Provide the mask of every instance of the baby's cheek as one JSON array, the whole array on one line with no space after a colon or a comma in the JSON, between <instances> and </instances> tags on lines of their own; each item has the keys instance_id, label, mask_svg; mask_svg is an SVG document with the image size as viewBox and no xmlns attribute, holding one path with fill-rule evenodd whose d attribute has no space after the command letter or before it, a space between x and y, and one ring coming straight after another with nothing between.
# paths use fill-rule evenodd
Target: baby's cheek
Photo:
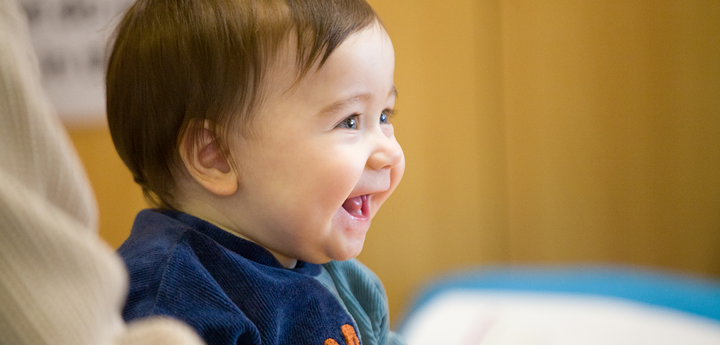
<instances>
[{"instance_id":1,"label":"baby's cheek","mask_svg":"<svg viewBox=\"0 0 720 345\"><path fill-rule=\"evenodd\" d=\"M312 204L317 213L317 221L325 222L331 219L342 206L352 191L354 186L353 183L349 183L346 177L350 174L341 170L335 169L332 174L324 176L324 178L317 180L316 187L313 191Z\"/></svg>"},{"instance_id":2,"label":"baby's cheek","mask_svg":"<svg viewBox=\"0 0 720 345\"><path fill-rule=\"evenodd\" d=\"M375 217L374 216L378 211L384 202L388 199L400 182L404 173L405 163L404 158L396 166L391 169L390 175L391 181L390 187L386 192L376 194L373 200L373 205L371 212L371 216Z\"/></svg>"},{"instance_id":3,"label":"baby's cheek","mask_svg":"<svg viewBox=\"0 0 720 345\"><path fill-rule=\"evenodd\" d=\"M356 164L352 162L343 161L342 158L337 158L334 164L328 165L326 170L320 183L325 187L328 196L333 195L340 201L339 206L348 198L359 181L361 177L364 168L364 164Z\"/></svg>"},{"instance_id":4,"label":"baby's cheek","mask_svg":"<svg viewBox=\"0 0 720 345\"><path fill-rule=\"evenodd\" d=\"M395 189L400 182L404 174L405 166L405 159L404 155L403 155L399 163L392 168L391 171L391 192Z\"/></svg>"}]
</instances>

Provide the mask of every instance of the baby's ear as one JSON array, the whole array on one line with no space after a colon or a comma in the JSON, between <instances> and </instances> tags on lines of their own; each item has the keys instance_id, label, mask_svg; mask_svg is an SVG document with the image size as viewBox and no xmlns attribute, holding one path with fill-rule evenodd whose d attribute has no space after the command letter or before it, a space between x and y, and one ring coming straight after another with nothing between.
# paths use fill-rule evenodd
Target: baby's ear
<instances>
[{"instance_id":1,"label":"baby's ear","mask_svg":"<svg viewBox=\"0 0 720 345\"><path fill-rule=\"evenodd\" d=\"M224 156L215 136L209 129L210 124L206 121L199 133L189 128L185 132L180 142L179 152L183 163L185 167L195 181L196 181L209 191L219 196L228 196L233 194L237 191L238 183L238 177L236 172L230 165L228 159Z\"/></svg>"}]
</instances>

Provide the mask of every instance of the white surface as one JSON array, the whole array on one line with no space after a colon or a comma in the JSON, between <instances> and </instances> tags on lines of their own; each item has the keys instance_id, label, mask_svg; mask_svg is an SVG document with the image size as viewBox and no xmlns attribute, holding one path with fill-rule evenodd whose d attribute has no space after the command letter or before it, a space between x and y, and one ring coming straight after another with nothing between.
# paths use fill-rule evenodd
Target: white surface
<instances>
[{"instance_id":1,"label":"white surface","mask_svg":"<svg viewBox=\"0 0 720 345\"><path fill-rule=\"evenodd\" d=\"M413 314L402 331L409 345L452 345L456 344L469 345L586 345L605 344L622 345L651 344L655 345L670 344L720 345L720 322L669 309L617 299L574 295L489 292L478 292L455 290L439 295Z\"/></svg>"},{"instance_id":2,"label":"white surface","mask_svg":"<svg viewBox=\"0 0 720 345\"><path fill-rule=\"evenodd\" d=\"M34 48L38 57L42 78L43 87L63 122L70 124L96 123L105 121L104 69L105 65L105 50L107 39L113 31L121 13L129 4L131 0L19 0L27 15Z\"/></svg>"}]
</instances>

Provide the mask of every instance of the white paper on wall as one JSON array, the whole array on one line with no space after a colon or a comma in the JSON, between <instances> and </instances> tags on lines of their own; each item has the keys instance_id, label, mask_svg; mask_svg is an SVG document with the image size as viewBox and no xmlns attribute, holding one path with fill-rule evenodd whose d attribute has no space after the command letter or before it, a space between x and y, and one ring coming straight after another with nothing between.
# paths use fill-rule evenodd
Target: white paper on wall
<instances>
[{"instance_id":1,"label":"white paper on wall","mask_svg":"<svg viewBox=\"0 0 720 345\"><path fill-rule=\"evenodd\" d=\"M105 118L104 70L107 41L124 11L130 4L132 0L18 0L27 14L33 44L39 61L43 86L55 108L65 124L104 123Z\"/></svg>"}]
</instances>

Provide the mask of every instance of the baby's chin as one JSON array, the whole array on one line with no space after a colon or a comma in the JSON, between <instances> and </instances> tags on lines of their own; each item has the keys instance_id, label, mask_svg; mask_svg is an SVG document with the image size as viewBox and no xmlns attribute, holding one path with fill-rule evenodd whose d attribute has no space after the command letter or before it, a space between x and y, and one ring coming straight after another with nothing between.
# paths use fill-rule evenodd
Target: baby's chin
<instances>
[{"instance_id":1,"label":"baby's chin","mask_svg":"<svg viewBox=\"0 0 720 345\"><path fill-rule=\"evenodd\" d=\"M364 246L365 237L363 234L362 238L354 241L338 244L327 249L325 253L301 261L303 261L315 264L324 264L331 261L344 261L352 259L358 256L361 252Z\"/></svg>"},{"instance_id":2,"label":"baby's chin","mask_svg":"<svg viewBox=\"0 0 720 345\"><path fill-rule=\"evenodd\" d=\"M363 248L364 244L364 235L361 243L355 245L351 248L349 248L341 253L336 254L338 255L333 255L332 260L337 261L344 261L352 259L358 256L361 252Z\"/></svg>"}]
</instances>

